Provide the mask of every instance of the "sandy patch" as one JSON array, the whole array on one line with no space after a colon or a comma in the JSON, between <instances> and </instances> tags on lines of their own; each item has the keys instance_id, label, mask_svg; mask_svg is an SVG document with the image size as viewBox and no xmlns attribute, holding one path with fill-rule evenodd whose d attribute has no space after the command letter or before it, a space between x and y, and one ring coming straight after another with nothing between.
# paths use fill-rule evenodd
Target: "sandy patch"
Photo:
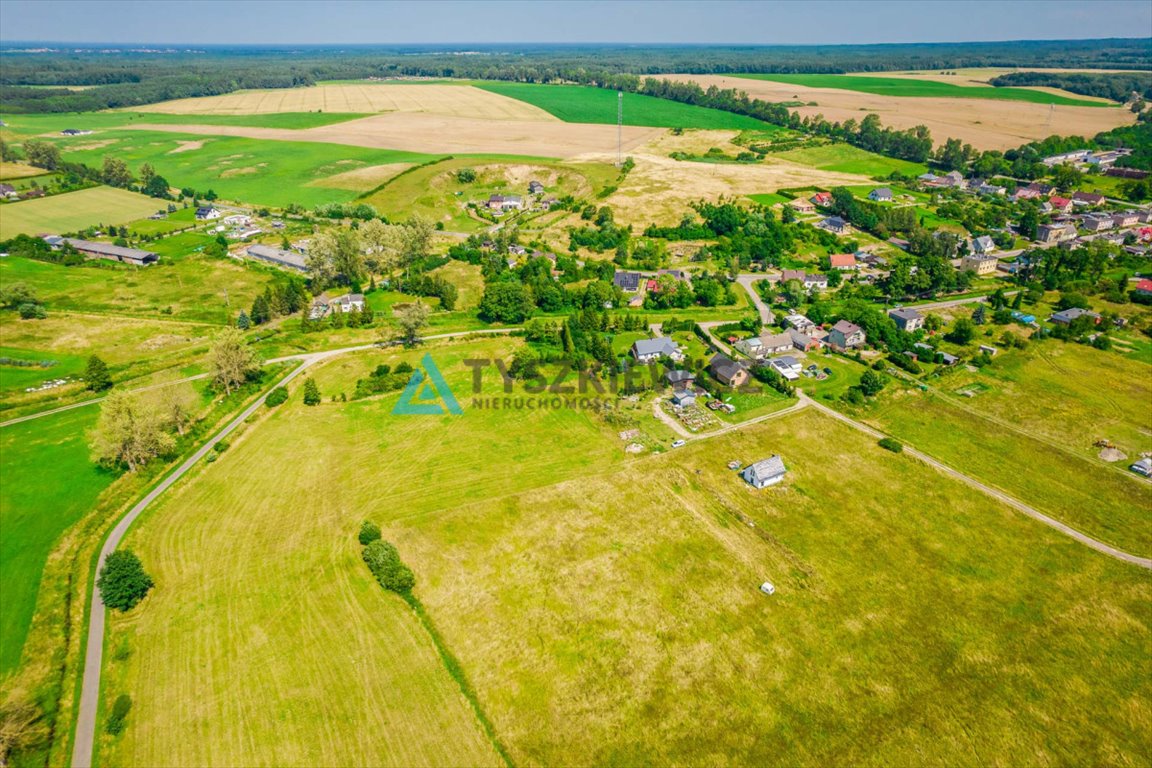
<instances>
[{"instance_id":1,"label":"sandy patch","mask_svg":"<svg viewBox=\"0 0 1152 768\"><path fill-rule=\"evenodd\" d=\"M165 334L152 337L140 343L140 348L145 350L154 351L175 345L184 344L193 340L189 337L170 334Z\"/></svg>"},{"instance_id":2,"label":"sandy patch","mask_svg":"<svg viewBox=\"0 0 1152 768\"><path fill-rule=\"evenodd\" d=\"M869 112L879 115L884 125L903 129L922 124L928 127L937 145L951 137L959 138L980 149L1007 149L1055 134L1088 136L1133 122L1136 116L1121 107L1075 107L1002 100L882 96L839 89L814 88L777 82L720 76L696 75L670 75L670 79L696 82L704 87L733 88L747 93L752 97L774 102L791 101L814 102L818 105L796 108L802 116L821 114L828 120L840 122L851 118L858 121Z\"/></svg>"},{"instance_id":3,"label":"sandy patch","mask_svg":"<svg viewBox=\"0 0 1152 768\"><path fill-rule=\"evenodd\" d=\"M311 182L308 186L340 189L361 192L370 191L412 166L412 163L393 163L362 167L336 174ZM341 161L335 165L345 165L347 161Z\"/></svg>"},{"instance_id":4,"label":"sandy patch","mask_svg":"<svg viewBox=\"0 0 1152 768\"><path fill-rule=\"evenodd\" d=\"M718 148L730 155L739 154L747 149L733 143L733 139L739 135L739 131L723 130L686 130L678 136L668 132L655 137L636 151L654 154L669 155L674 152L682 152L695 155L702 155L712 148Z\"/></svg>"},{"instance_id":5,"label":"sandy patch","mask_svg":"<svg viewBox=\"0 0 1152 768\"><path fill-rule=\"evenodd\" d=\"M606 200L615 210L617 221L645 226L650 223L675 225L688 210L691 203L702 199L714 201L720 198L773 192L781 188L796 188L808 186L830 187L870 183L868 177L820 170L786 161L772 160L753 165L721 164L676 161L664 156L634 154L635 166L616 192ZM590 157L584 159L613 160L612 156Z\"/></svg>"},{"instance_id":6,"label":"sandy patch","mask_svg":"<svg viewBox=\"0 0 1152 768\"><path fill-rule=\"evenodd\" d=\"M1127 455L1118 449L1107 447L1100 450L1098 454L1099 458L1107 462L1114 462L1126 460Z\"/></svg>"},{"instance_id":7,"label":"sandy patch","mask_svg":"<svg viewBox=\"0 0 1152 768\"><path fill-rule=\"evenodd\" d=\"M486 153L562 158L588 153L612 152L616 149L617 127L612 125L477 119L417 113L391 113L305 130L298 130L233 126L139 124L125 127L130 129L292 141L308 141L439 154ZM658 128L624 127L623 132L623 148L628 152L664 132Z\"/></svg>"},{"instance_id":8,"label":"sandy patch","mask_svg":"<svg viewBox=\"0 0 1152 768\"><path fill-rule=\"evenodd\" d=\"M192 141L178 141L178 146L174 149L168 152L167 154L174 154L201 149L205 143L205 140L196 140Z\"/></svg>"},{"instance_id":9,"label":"sandy patch","mask_svg":"<svg viewBox=\"0 0 1152 768\"><path fill-rule=\"evenodd\" d=\"M104 140L96 140L70 146L69 149L73 151L80 151L97 150L117 143L119 139L106 139Z\"/></svg>"},{"instance_id":10,"label":"sandy patch","mask_svg":"<svg viewBox=\"0 0 1152 768\"><path fill-rule=\"evenodd\" d=\"M479 119L558 122L557 118L539 108L518 100L465 85L367 84L333 85L286 89L274 89L239 92L216 96L171 101L139 107L137 111L176 114L217 114L236 115L296 112L371 113L395 112L435 114Z\"/></svg>"},{"instance_id":11,"label":"sandy patch","mask_svg":"<svg viewBox=\"0 0 1152 768\"><path fill-rule=\"evenodd\" d=\"M255 166L251 166L238 168L231 168L224 171L220 174L220 178L227 178L239 176L256 174L269 165L266 163L260 163Z\"/></svg>"}]
</instances>

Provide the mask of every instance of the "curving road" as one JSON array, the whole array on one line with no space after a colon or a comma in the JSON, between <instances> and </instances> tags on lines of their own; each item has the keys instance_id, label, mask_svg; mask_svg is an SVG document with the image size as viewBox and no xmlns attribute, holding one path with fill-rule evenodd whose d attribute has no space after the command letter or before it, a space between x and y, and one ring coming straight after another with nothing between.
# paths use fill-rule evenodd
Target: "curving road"
<instances>
[{"instance_id":1,"label":"curving road","mask_svg":"<svg viewBox=\"0 0 1152 768\"><path fill-rule=\"evenodd\" d=\"M71 763L72 768L91 768L96 730L106 617L106 611L94 582L89 599L89 619L76 730ZM96 572L102 568L108 555L115 551L134 522L147 508L211 451L218 442L230 434L262 406L271 388L269 388L171 473L158 485L129 510L110 532L100 551ZM346 353L376 349L378 344L366 344L326 351L292 355L265 361L269 363L297 361L302 363L275 384L283 387L312 365ZM518 329L503 328L439 334L422 337L422 341L490 334L508 334ZM99 401L93 400L25 417L21 421Z\"/></svg>"}]
</instances>

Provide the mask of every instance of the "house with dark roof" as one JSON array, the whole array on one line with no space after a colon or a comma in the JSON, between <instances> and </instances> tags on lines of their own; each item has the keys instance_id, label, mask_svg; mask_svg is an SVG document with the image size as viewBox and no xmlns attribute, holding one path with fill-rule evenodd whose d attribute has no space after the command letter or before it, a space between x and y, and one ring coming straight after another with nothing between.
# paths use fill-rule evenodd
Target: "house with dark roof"
<instances>
[{"instance_id":1,"label":"house with dark roof","mask_svg":"<svg viewBox=\"0 0 1152 768\"><path fill-rule=\"evenodd\" d=\"M1095 323L1099 323L1100 318L1100 314L1078 307L1073 307L1055 313L1048 318L1050 322L1063 325L1068 325L1081 317L1085 316L1093 318Z\"/></svg>"},{"instance_id":2,"label":"house with dark roof","mask_svg":"<svg viewBox=\"0 0 1152 768\"><path fill-rule=\"evenodd\" d=\"M1072 201L1074 205L1096 207L1104 204L1106 198L1101 194L1077 191L1072 194Z\"/></svg>"},{"instance_id":3,"label":"house with dark roof","mask_svg":"<svg viewBox=\"0 0 1152 768\"><path fill-rule=\"evenodd\" d=\"M96 258L140 266L146 266L158 262L158 256L155 252L119 246L108 243L98 242L69 238L62 238L60 242L69 244L83 255L89 258Z\"/></svg>"},{"instance_id":4,"label":"house with dark roof","mask_svg":"<svg viewBox=\"0 0 1152 768\"><path fill-rule=\"evenodd\" d=\"M863 346L866 340L866 335L862 328L846 320L841 320L833 326L825 341L836 350L841 352Z\"/></svg>"},{"instance_id":5,"label":"house with dark roof","mask_svg":"<svg viewBox=\"0 0 1152 768\"><path fill-rule=\"evenodd\" d=\"M713 377L722 384L735 388L741 386L749 380L749 372L743 364L735 361L722 353L718 353L711 358L709 365L709 370Z\"/></svg>"},{"instance_id":6,"label":"house with dark roof","mask_svg":"<svg viewBox=\"0 0 1152 768\"><path fill-rule=\"evenodd\" d=\"M662 336L654 339L644 339L638 340L632 345L631 352L634 358L641 363L648 363L658 360L664 356L676 361L682 360L684 356L678 344L671 338Z\"/></svg>"},{"instance_id":7,"label":"house with dark roof","mask_svg":"<svg viewBox=\"0 0 1152 768\"><path fill-rule=\"evenodd\" d=\"M541 182L536 180L533 180L529 182L528 188L529 194L540 194L545 191L545 187Z\"/></svg>"},{"instance_id":8,"label":"house with dark roof","mask_svg":"<svg viewBox=\"0 0 1152 768\"><path fill-rule=\"evenodd\" d=\"M307 271L307 265L303 254L296 251L281 249L266 245L257 244L248 247L245 252L248 257L301 271Z\"/></svg>"},{"instance_id":9,"label":"house with dark roof","mask_svg":"<svg viewBox=\"0 0 1152 768\"><path fill-rule=\"evenodd\" d=\"M635 292L640 289L643 276L637 272L632 272L618 271L614 273L613 282L616 287L626 292Z\"/></svg>"},{"instance_id":10,"label":"house with dark roof","mask_svg":"<svg viewBox=\"0 0 1152 768\"><path fill-rule=\"evenodd\" d=\"M684 370L670 370L663 375L665 379L674 389L679 390L691 387L695 380L695 374L690 371Z\"/></svg>"},{"instance_id":11,"label":"house with dark roof","mask_svg":"<svg viewBox=\"0 0 1152 768\"><path fill-rule=\"evenodd\" d=\"M906 332L914 332L923 327L925 319L923 315L913 308L896 308L889 311L888 315L896 323L897 327Z\"/></svg>"},{"instance_id":12,"label":"house with dark roof","mask_svg":"<svg viewBox=\"0 0 1152 768\"><path fill-rule=\"evenodd\" d=\"M1081 220L1081 224L1083 228L1091 232L1101 231L1111 229L1115 224L1111 214L1100 212L1093 212L1084 215Z\"/></svg>"},{"instance_id":13,"label":"house with dark roof","mask_svg":"<svg viewBox=\"0 0 1152 768\"><path fill-rule=\"evenodd\" d=\"M210 205L198 207L195 212L195 219L201 221L213 220L222 217L222 212Z\"/></svg>"},{"instance_id":14,"label":"house with dark roof","mask_svg":"<svg viewBox=\"0 0 1152 768\"><path fill-rule=\"evenodd\" d=\"M848 223L844 219L834 216L823 219L817 226L835 234L843 234L847 232L849 227Z\"/></svg>"},{"instance_id":15,"label":"house with dark roof","mask_svg":"<svg viewBox=\"0 0 1152 768\"><path fill-rule=\"evenodd\" d=\"M884 187L872 189L868 196L870 200L878 202L893 202L894 196L890 188Z\"/></svg>"},{"instance_id":16,"label":"house with dark roof","mask_svg":"<svg viewBox=\"0 0 1152 768\"><path fill-rule=\"evenodd\" d=\"M743 480L755 488L760 489L779 483L784 479L787 470L780 456L774 454L768 458L751 464L743 469L740 474Z\"/></svg>"}]
</instances>

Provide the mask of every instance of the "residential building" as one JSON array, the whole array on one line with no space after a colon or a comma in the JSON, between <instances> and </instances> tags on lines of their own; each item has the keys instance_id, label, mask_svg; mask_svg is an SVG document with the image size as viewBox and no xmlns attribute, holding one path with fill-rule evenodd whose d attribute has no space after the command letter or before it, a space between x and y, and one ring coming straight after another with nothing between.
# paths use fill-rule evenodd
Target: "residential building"
<instances>
[{"instance_id":1,"label":"residential building","mask_svg":"<svg viewBox=\"0 0 1152 768\"><path fill-rule=\"evenodd\" d=\"M747 355L756 359L762 359L770 355L779 354L792 350L794 345L791 337L787 332L778 334L765 334L740 341L735 344L736 349Z\"/></svg>"},{"instance_id":2,"label":"residential building","mask_svg":"<svg viewBox=\"0 0 1152 768\"><path fill-rule=\"evenodd\" d=\"M991 236L985 235L973 239L972 244L972 251L977 254L991 254L996 250L996 246Z\"/></svg>"},{"instance_id":3,"label":"residential building","mask_svg":"<svg viewBox=\"0 0 1152 768\"><path fill-rule=\"evenodd\" d=\"M1070 224L1060 223L1052 223L1050 224L1040 224L1037 228L1037 234L1036 241L1043 244L1053 244L1077 238L1076 228Z\"/></svg>"},{"instance_id":4,"label":"residential building","mask_svg":"<svg viewBox=\"0 0 1152 768\"><path fill-rule=\"evenodd\" d=\"M500 195L494 194L489 197L486 207L495 212L502 213L511 210L519 210L523 208L523 202L521 197L516 195Z\"/></svg>"},{"instance_id":5,"label":"residential building","mask_svg":"<svg viewBox=\"0 0 1152 768\"><path fill-rule=\"evenodd\" d=\"M684 407L694 405L696 401L696 393L694 389L690 388L675 390L671 397L671 401L675 406Z\"/></svg>"},{"instance_id":6,"label":"residential building","mask_svg":"<svg viewBox=\"0 0 1152 768\"><path fill-rule=\"evenodd\" d=\"M809 200L797 198L789 202L788 205L798 213L803 214L810 214L815 212L816 206Z\"/></svg>"},{"instance_id":7,"label":"residential building","mask_svg":"<svg viewBox=\"0 0 1152 768\"><path fill-rule=\"evenodd\" d=\"M977 254L973 253L962 257L960 265L960 271L972 271L981 276L995 273L998 264L998 260L994 255L986 254Z\"/></svg>"},{"instance_id":8,"label":"residential building","mask_svg":"<svg viewBox=\"0 0 1152 768\"><path fill-rule=\"evenodd\" d=\"M874 189L870 192L868 196L870 200L878 202L893 202L894 196L890 188L883 187Z\"/></svg>"},{"instance_id":9,"label":"residential building","mask_svg":"<svg viewBox=\"0 0 1152 768\"><path fill-rule=\"evenodd\" d=\"M545 187L539 180L533 180L529 182L528 188L529 194L540 194L545 191Z\"/></svg>"},{"instance_id":10,"label":"residential building","mask_svg":"<svg viewBox=\"0 0 1152 768\"><path fill-rule=\"evenodd\" d=\"M146 266L158 261L158 256L155 252L118 246L109 243L97 242L68 238L62 238L59 242L66 243L70 245L83 255L89 258L97 258L140 266Z\"/></svg>"},{"instance_id":11,"label":"residential building","mask_svg":"<svg viewBox=\"0 0 1152 768\"><path fill-rule=\"evenodd\" d=\"M897 327L906 332L912 333L923 327L925 319L923 315L916 310L911 308L896 308L889 311L888 315L896 323Z\"/></svg>"},{"instance_id":12,"label":"residential building","mask_svg":"<svg viewBox=\"0 0 1152 768\"><path fill-rule=\"evenodd\" d=\"M830 268L840 270L855 270L857 266L856 258L854 254L833 254L829 256Z\"/></svg>"},{"instance_id":13,"label":"residential building","mask_svg":"<svg viewBox=\"0 0 1152 768\"><path fill-rule=\"evenodd\" d=\"M1097 324L1100 319L1100 315L1082 308L1075 307L1064 310L1055 313L1049 317L1049 321L1057 324L1068 325L1083 316L1092 317Z\"/></svg>"},{"instance_id":14,"label":"residential building","mask_svg":"<svg viewBox=\"0 0 1152 768\"><path fill-rule=\"evenodd\" d=\"M794 347L798 350L804 352L810 351L819 347L820 343L815 339L800 331L790 327L787 332L792 341Z\"/></svg>"},{"instance_id":15,"label":"residential building","mask_svg":"<svg viewBox=\"0 0 1152 768\"><path fill-rule=\"evenodd\" d=\"M741 476L744 480L755 488L760 489L782 482L786 474L786 469L781 457L774 454L768 458L749 465L741 471Z\"/></svg>"},{"instance_id":16,"label":"residential building","mask_svg":"<svg viewBox=\"0 0 1152 768\"><path fill-rule=\"evenodd\" d=\"M637 272L632 272L616 271L613 280L615 286L626 292L635 292L640 289L643 276Z\"/></svg>"},{"instance_id":17,"label":"residential building","mask_svg":"<svg viewBox=\"0 0 1152 768\"><path fill-rule=\"evenodd\" d=\"M691 388L695 380L695 374L690 371L684 370L673 370L665 373L664 377L669 384L675 389Z\"/></svg>"},{"instance_id":18,"label":"residential building","mask_svg":"<svg viewBox=\"0 0 1152 768\"><path fill-rule=\"evenodd\" d=\"M826 342L835 349L842 352L863 346L866 340L866 335L862 328L846 320L840 320L833 327L829 333Z\"/></svg>"},{"instance_id":19,"label":"residential building","mask_svg":"<svg viewBox=\"0 0 1152 768\"><path fill-rule=\"evenodd\" d=\"M201 206L196 209L195 214L196 220L204 221L217 219L222 216L222 212L212 206Z\"/></svg>"},{"instance_id":20,"label":"residential building","mask_svg":"<svg viewBox=\"0 0 1152 768\"><path fill-rule=\"evenodd\" d=\"M1082 206L1097 207L1104 204L1105 198L1102 194L1083 192L1078 191L1073 193L1072 197L1072 201L1074 205Z\"/></svg>"},{"instance_id":21,"label":"residential building","mask_svg":"<svg viewBox=\"0 0 1152 768\"><path fill-rule=\"evenodd\" d=\"M842 218L833 216L823 219L817 226L835 234L843 234L847 232L849 227L848 223Z\"/></svg>"},{"instance_id":22,"label":"residential building","mask_svg":"<svg viewBox=\"0 0 1152 768\"><path fill-rule=\"evenodd\" d=\"M1138 294L1144 296L1152 296L1152 280L1147 279L1138 280L1134 290Z\"/></svg>"},{"instance_id":23,"label":"residential building","mask_svg":"<svg viewBox=\"0 0 1152 768\"><path fill-rule=\"evenodd\" d=\"M1052 196L1048 202L1052 209L1064 213L1071 211L1073 206L1073 201L1067 198L1056 196Z\"/></svg>"},{"instance_id":24,"label":"residential building","mask_svg":"<svg viewBox=\"0 0 1152 768\"><path fill-rule=\"evenodd\" d=\"M363 311L365 303L363 294L346 294L333 299L330 303L330 308L333 312L348 313L354 311Z\"/></svg>"},{"instance_id":25,"label":"residential building","mask_svg":"<svg viewBox=\"0 0 1152 768\"><path fill-rule=\"evenodd\" d=\"M1112 215L1113 225L1118 228L1124 228L1134 226L1140 222L1140 212L1132 210L1115 213Z\"/></svg>"},{"instance_id":26,"label":"residential building","mask_svg":"<svg viewBox=\"0 0 1152 768\"><path fill-rule=\"evenodd\" d=\"M307 271L307 265L303 254L296 251L277 248L271 246L258 244L247 247L246 255L252 258L301 271Z\"/></svg>"},{"instance_id":27,"label":"residential building","mask_svg":"<svg viewBox=\"0 0 1152 768\"><path fill-rule=\"evenodd\" d=\"M1086 149L1064 153L1048 157L1041 160L1044 165L1051 167L1067 163L1085 162L1091 155L1093 151Z\"/></svg>"},{"instance_id":28,"label":"residential building","mask_svg":"<svg viewBox=\"0 0 1152 768\"><path fill-rule=\"evenodd\" d=\"M828 206L832 201L832 196L830 192L818 192L810 198L811 202L818 206Z\"/></svg>"},{"instance_id":29,"label":"residential building","mask_svg":"<svg viewBox=\"0 0 1152 768\"><path fill-rule=\"evenodd\" d=\"M711 358L709 365L709 370L713 377L722 384L735 388L744 385L749 380L749 372L743 364L735 361L723 354L718 353Z\"/></svg>"},{"instance_id":30,"label":"residential building","mask_svg":"<svg viewBox=\"0 0 1152 768\"><path fill-rule=\"evenodd\" d=\"M801 376L803 368L799 361L795 357L789 356L781 356L768 361L769 365L781 374L786 379L790 381L798 380Z\"/></svg>"},{"instance_id":31,"label":"residential building","mask_svg":"<svg viewBox=\"0 0 1152 768\"><path fill-rule=\"evenodd\" d=\"M1098 212L1092 212L1084 215L1082 219L1082 227L1087 230L1093 232L1110 229L1115 225L1111 214Z\"/></svg>"},{"instance_id":32,"label":"residential building","mask_svg":"<svg viewBox=\"0 0 1152 768\"><path fill-rule=\"evenodd\" d=\"M801 314L789 314L784 317L783 322L788 327L803 332L815 326L815 324L805 316Z\"/></svg>"},{"instance_id":33,"label":"residential building","mask_svg":"<svg viewBox=\"0 0 1152 768\"><path fill-rule=\"evenodd\" d=\"M678 344L671 338L662 336L654 339L644 339L638 340L632 345L631 352L634 358L641 363L648 363L658 360L663 357L667 357L675 361L680 361L684 357Z\"/></svg>"}]
</instances>

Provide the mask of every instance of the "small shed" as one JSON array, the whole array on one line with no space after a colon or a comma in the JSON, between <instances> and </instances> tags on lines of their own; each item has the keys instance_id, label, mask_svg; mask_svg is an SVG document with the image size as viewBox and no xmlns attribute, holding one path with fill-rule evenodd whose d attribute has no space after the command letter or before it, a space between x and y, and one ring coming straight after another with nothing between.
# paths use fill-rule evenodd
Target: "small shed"
<instances>
[{"instance_id":1,"label":"small shed","mask_svg":"<svg viewBox=\"0 0 1152 768\"><path fill-rule=\"evenodd\" d=\"M774 485L782 481L787 471L781 457L777 455L773 455L768 458L754 463L745 468L741 473L741 477L755 488L759 489Z\"/></svg>"}]
</instances>

